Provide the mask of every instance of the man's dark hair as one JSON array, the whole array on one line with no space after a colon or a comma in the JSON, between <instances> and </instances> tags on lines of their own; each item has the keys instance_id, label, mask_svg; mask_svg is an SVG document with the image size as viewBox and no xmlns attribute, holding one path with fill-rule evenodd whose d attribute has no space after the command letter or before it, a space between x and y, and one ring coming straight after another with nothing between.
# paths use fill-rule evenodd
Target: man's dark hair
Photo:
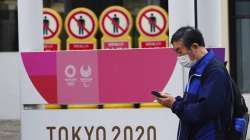
<instances>
[{"instance_id":1,"label":"man's dark hair","mask_svg":"<svg viewBox=\"0 0 250 140\"><path fill-rule=\"evenodd\" d=\"M190 49L193 43L197 43L200 47L201 46L205 47L205 44L202 33L199 30L189 26L184 26L186 27L182 27L176 31L172 37L171 42L172 45L173 43L178 41L182 41L186 47Z\"/></svg>"}]
</instances>

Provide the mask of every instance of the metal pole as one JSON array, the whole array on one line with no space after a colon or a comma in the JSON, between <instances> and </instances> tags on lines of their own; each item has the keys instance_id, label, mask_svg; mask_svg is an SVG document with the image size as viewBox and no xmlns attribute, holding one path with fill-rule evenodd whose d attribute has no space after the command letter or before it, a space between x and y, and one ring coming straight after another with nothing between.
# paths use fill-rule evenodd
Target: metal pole
<instances>
[{"instance_id":1,"label":"metal pole","mask_svg":"<svg viewBox=\"0 0 250 140\"><path fill-rule=\"evenodd\" d=\"M195 28L198 28L198 18L197 5L197 0L194 0L194 12L195 24Z\"/></svg>"}]
</instances>

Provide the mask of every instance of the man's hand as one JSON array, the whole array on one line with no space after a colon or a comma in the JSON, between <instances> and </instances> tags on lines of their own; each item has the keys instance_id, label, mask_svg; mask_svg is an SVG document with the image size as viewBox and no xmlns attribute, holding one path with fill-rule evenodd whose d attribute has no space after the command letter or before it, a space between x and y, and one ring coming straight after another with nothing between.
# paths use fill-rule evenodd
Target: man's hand
<instances>
[{"instance_id":1,"label":"man's hand","mask_svg":"<svg viewBox=\"0 0 250 140\"><path fill-rule=\"evenodd\" d=\"M164 106L169 107L167 108L171 108L173 104L175 101L175 97L171 96L173 95L165 94L160 94L162 95L166 98L156 98L158 102Z\"/></svg>"}]
</instances>

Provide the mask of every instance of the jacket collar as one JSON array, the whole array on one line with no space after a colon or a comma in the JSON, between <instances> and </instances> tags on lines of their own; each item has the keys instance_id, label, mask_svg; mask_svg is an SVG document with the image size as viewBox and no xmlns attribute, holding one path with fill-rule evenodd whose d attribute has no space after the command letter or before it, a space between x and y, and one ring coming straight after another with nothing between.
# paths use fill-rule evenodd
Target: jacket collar
<instances>
[{"instance_id":1,"label":"jacket collar","mask_svg":"<svg viewBox=\"0 0 250 140\"><path fill-rule=\"evenodd\" d=\"M192 65L190 72L193 73L200 75L202 75L209 62L214 58L215 58L215 55L213 51L211 50L209 50L207 54L203 56L200 60L199 59L193 67Z\"/></svg>"}]
</instances>

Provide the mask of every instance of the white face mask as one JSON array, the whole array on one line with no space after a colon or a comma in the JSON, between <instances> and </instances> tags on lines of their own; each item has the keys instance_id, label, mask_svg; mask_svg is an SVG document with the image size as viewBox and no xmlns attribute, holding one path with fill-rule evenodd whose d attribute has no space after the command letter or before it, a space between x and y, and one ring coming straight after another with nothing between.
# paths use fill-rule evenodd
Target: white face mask
<instances>
[{"instance_id":1,"label":"white face mask","mask_svg":"<svg viewBox=\"0 0 250 140\"><path fill-rule=\"evenodd\" d=\"M191 60L188 55L187 53L186 55L178 56L178 58L177 58L180 64L184 67L191 68L196 62L196 60Z\"/></svg>"}]
</instances>

